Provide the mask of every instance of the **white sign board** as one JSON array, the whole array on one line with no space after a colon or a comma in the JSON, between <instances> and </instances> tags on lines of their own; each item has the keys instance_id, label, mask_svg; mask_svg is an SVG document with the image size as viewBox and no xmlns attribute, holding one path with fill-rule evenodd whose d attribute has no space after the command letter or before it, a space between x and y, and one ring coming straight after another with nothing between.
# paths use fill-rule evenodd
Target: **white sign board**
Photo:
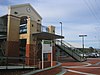
<instances>
[{"instance_id":1,"label":"white sign board","mask_svg":"<svg viewBox=\"0 0 100 75\"><path fill-rule=\"evenodd\" d=\"M51 67L52 65L53 60L52 53L52 41L50 40L42 40L42 70L44 67L44 53L51 53Z\"/></svg>"},{"instance_id":2,"label":"white sign board","mask_svg":"<svg viewBox=\"0 0 100 75\"><path fill-rule=\"evenodd\" d=\"M43 53L51 53L52 49L52 42L49 40L43 40L42 43L42 49Z\"/></svg>"}]
</instances>

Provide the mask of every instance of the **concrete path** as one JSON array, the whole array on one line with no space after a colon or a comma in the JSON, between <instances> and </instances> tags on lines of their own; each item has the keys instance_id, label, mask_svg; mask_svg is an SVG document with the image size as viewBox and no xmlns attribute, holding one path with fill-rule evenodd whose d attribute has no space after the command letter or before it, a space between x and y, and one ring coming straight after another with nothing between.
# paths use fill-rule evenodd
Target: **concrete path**
<instances>
[{"instance_id":1,"label":"concrete path","mask_svg":"<svg viewBox=\"0 0 100 75\"><path fill-rule=\"evenodd\" d=\"M62 65L65 70L68 70L63 74L60 75L100 75L100 58L90 58L92 59L87 59L87 61L85 62L73 62L75 61L70 62L66 61L68 62L62 62Z\"/></svg>"}]
</instances>

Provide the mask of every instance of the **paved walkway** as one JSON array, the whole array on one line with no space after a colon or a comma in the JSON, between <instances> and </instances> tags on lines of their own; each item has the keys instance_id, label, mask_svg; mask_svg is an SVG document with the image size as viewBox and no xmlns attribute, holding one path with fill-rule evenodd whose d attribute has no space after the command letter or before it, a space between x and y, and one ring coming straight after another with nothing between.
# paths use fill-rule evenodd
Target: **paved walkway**
<instances>
[{"instance_id":1,"label":"paved walkway","mask_svg":"<svg viewBox=\"0 0 100 75\"><path fill-rule=\"evenodd\" d=\"M83 62L67 61L62 62L62 67L63 65L64 70L68 70L62 75L100 75L100 58L91 58L87 59L87 61Z\"/></svg>"}]
</instances>

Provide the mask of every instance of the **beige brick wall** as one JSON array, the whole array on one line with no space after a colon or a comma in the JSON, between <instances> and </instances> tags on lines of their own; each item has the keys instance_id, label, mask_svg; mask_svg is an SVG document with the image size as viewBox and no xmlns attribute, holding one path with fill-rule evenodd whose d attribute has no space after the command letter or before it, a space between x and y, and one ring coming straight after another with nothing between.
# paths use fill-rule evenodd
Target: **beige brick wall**
<instances>
[{"instance_id":1,"label":"beige brick wall","mask_svg":"<svg viewBox=\"0 0 100 75\"><path fill-rule=\"evenodd\" d=\"M48 26L49 30L49 33L51 33L55 34L55 27L53 26Z\"/></svg>"},{"instance_id":2,"label":"beige brick wall","mask_svg":"<svg viewBox=\"0 0 100 75\"><path fill-rule=\"evenodd\" d=\"M20 18L14 16L8 15L8 23L7 36L7 40L10 41L19 41L19 28L20 22Z\"/></svg>"}]
</instances>

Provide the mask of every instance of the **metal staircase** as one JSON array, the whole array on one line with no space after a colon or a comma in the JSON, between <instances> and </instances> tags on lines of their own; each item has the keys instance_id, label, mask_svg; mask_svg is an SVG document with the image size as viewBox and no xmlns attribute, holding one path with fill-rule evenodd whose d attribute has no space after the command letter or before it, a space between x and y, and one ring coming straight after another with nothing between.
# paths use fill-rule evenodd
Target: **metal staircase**
<instances>
[{"instance_id":1,"label":"metal staircase","mask_svg":"<svg viewBox=\"0 0 100 75\"><path fill-rule=\"evenodd\" d=\"M87 58L80 55L81 54L83 54L83 52L78 49L74 47L68 43L64 41L60 42L62 41L57 40L56 43L56 47L63 51L69 55L77 61L82 62L82 61L86 61L87 59Z\"/></svg>"}]
</instances>

